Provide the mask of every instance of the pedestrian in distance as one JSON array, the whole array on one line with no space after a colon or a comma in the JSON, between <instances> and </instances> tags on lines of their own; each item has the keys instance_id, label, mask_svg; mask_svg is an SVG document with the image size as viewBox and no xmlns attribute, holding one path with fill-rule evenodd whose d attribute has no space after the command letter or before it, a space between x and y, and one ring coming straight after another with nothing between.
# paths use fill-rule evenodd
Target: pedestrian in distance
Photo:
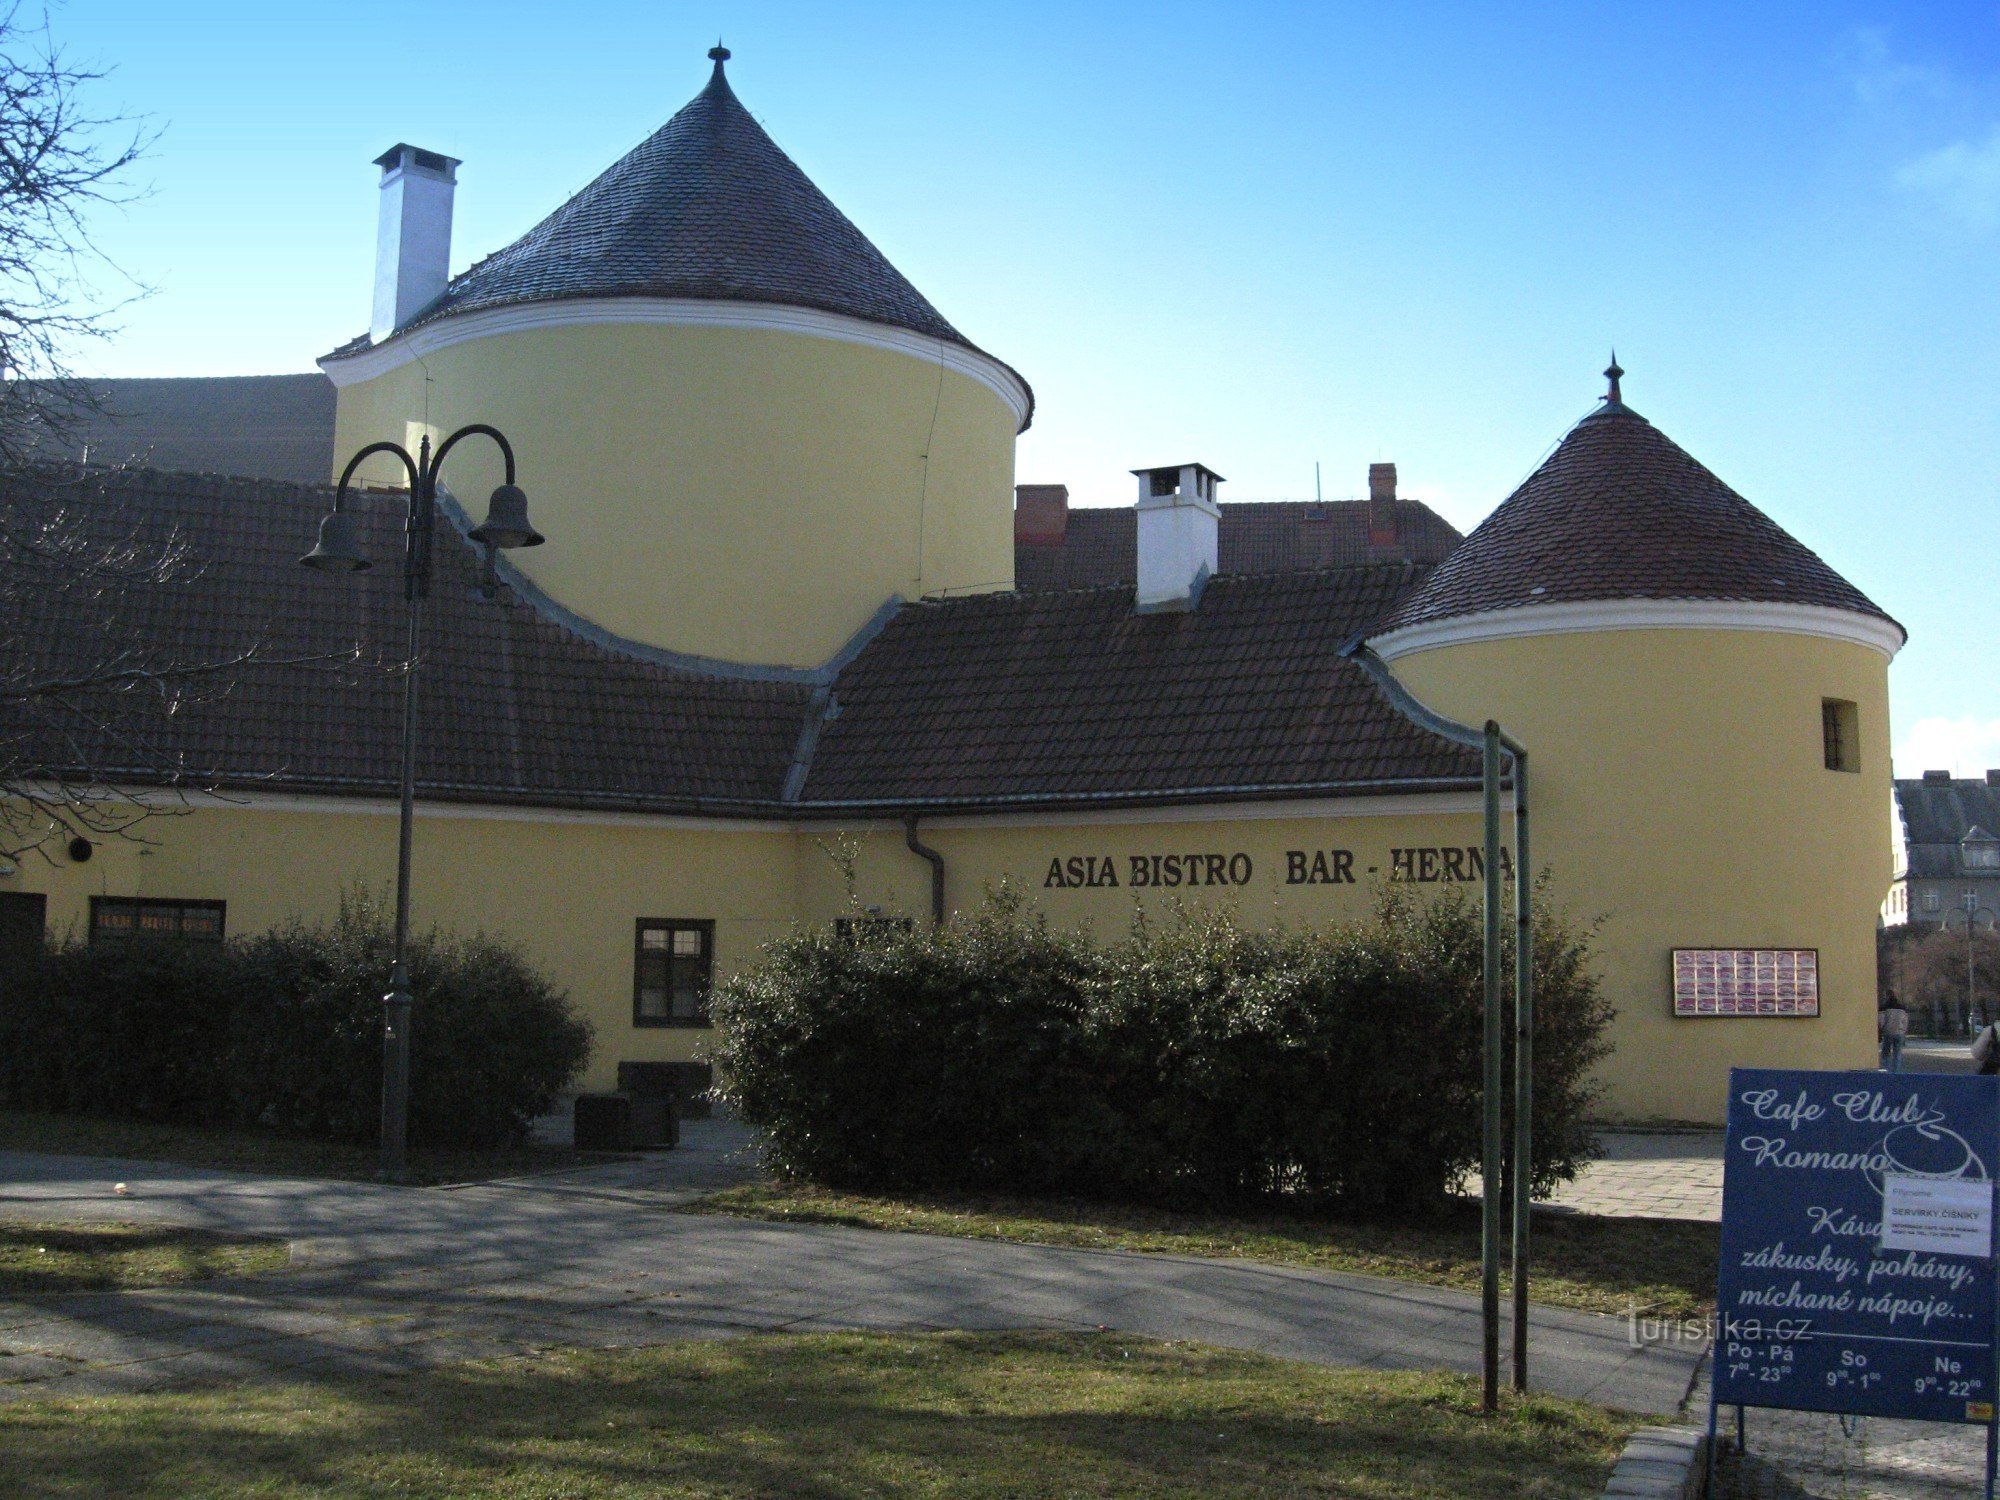
<instances>
[{"instance_id":1,"label":"pedestrian in distance","mask_svg":"<svg viewBox=\"0 0 2000 1500\"><path fill-rule=\"evenodd\" d=\"M1909 1030L1910 1017L1893 990L1886 992L1878 1003L1878 1034L1881 1068L1893 1072L1900 1072L1904 1042Z\"/></svg>"},{"instance_id":2,"label":"pedestrian in distance","mask_svg":"<svg viewBox=\"0 0 2000 1500\"><path fill-rule=\"evenodd\" d=\"M1970 1054L1978 1073L1984 1075L2000 1074L2000 1025L1989 1024L1980 1029L1970 1047Z\"/></svg>"}]
</instances>

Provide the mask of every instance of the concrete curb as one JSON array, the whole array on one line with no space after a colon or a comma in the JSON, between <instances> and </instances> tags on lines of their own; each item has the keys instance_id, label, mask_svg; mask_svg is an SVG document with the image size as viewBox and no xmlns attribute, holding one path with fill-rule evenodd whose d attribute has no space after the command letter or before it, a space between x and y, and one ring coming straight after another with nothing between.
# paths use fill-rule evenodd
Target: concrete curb
<instances>
[{"instance_id":1,"label":"concrete curb","mask_svg":"<svg viewBox=\"0 0 2000 1500\"><path fill-rule=\"evenodd\" d=\"M1706 1434L1691 1428L1649 1427L1633 1432L1603 1492L1604 1500L1701 1500L1705 1478Z\"/></svg>"}]
</instances>

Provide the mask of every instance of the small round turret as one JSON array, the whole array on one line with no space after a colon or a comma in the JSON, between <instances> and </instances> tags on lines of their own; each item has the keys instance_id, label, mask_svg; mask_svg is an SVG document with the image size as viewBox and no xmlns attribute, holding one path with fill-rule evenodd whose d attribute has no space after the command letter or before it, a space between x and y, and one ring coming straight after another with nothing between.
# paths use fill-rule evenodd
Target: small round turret
<instances>
[{"instance_id":1,"label":"small round turret","mask_svg":"<svg viewBox=\"0 0 2000 1500\"><path fill-rule=\"evenodd\" d=\"M1581 915L1606 914L1599 950L1609 995L1621 1013L1619 1050L1605 1065L1631 1113L1673 1119L1716 1117L1728 1065L1869 1066L1874 1046L1874 924L1891 869L1884 820L1890 789L1887 666L1905 638L1900 627L1850 583L1624 403L1615 356L1605 399L1369 639L1397 676L1432 709L1471 723L1493 718L1528 746L1535 764L1537 837L1560 899ZM1818 949L1823 1015L1807 1020L1675 1019L1671 1006L1670 957L1674 947Z\"/></svg>"},{"instance_id":2,"label":"small round turret","mask_svg":"<svg viewBox=\"0 0 2000 1500\"><path fill-rule=\"evenodd\" d=\"M510 434L551 544L519 565L550 598L613 635L668 650L741 662L809 666L826 659L889 598L1010 586L1013 436L1030 418L1033 397L1021 376L962 336L771 140L730 89L719 44L709 84L664 126L514 243L474 264L378 340L356 342L321 362L339 388L336 451L342 459L369 441L481 420ZM494 481L469 452L444 477L457 493L485 493Z\"/></svg>"}]
</instances>

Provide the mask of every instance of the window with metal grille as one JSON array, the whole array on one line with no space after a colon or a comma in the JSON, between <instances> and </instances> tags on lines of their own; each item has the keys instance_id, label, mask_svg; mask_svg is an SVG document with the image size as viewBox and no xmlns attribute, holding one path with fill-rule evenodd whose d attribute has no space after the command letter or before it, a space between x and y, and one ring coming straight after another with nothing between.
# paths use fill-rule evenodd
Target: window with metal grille
<instances>
[{"instance_id":1,"label":"window with metal grille","mask_svg":"<svg viewBox=\"0 0 2000 1500\"><path fill-rule=\"evenodd\" d=\"M90 939L92 943L143 938L158 938L218 942L223 939L226 903L219 901L92 896L90 912Z\"/></svg>"},{"instance_id":2,"label":"window with metal grille","mask_svg":"<svg viewBox=\"0 0 2000 1500\"><path fill-rule=\"evenodd\" d=\"M1833 771L1859 772L1860 763L1857 704L1846 700L1822 699L1822 720L1825 768Z\"/></svg>"},{"instance_id":3,"label":"window with metal grille","mask_svg":"<svg viewBox=\"0 0 2000 1500\"><path fill-rule=\"evenodd\" d=\"M633 1025L643 1027L708 1026L708 1000L712 979L714 922L707 920L639 919L636 932Z\"/></svg>"}]
</instances>

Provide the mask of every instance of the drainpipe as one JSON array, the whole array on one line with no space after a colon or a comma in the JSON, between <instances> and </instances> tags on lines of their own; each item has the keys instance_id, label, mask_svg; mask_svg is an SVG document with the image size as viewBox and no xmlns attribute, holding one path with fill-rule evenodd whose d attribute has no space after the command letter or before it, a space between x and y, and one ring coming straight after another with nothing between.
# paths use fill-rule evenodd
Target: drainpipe
<instances>
[{"instance_id":1,"label":"drainpipe","mask_svg":"<svg viewBox=\"0 0 2000 1500\"><path fill-rule=\"evenodd\" d=\"M1406 718L1444 739L1481 750L1484 836L1484 995L1482 1175L1482 1260L1483 1406L1489 1412L1497 1409L1499 1342L1499 1248L1501 1236L1502 1071L1501 880L1500 784L1503 758L1512 762L1516 834L1514 1020L1515 1027L1514 1144L1511 1202L1511 1252L1513 1305L1512 1384L1518 1392L1527 1388L1529 1238L1532 1153L1533 942L1526 748L1490 719L1479 729L1441 716L1413 696L1361 637L1342 650Z\"/></svg>"},{"instance_id":2,"label":"drainpipe","mask_svg":"<svg viewBox=\"0 0 2000 1500\"><path fill-rule=\"evenodd\" d=\"M913 853L926 860L931 865L931 904L933 926L941 925L945 916L945 868L943 854L921 842L918 836L918 815L908 812L905 816L906 845Z\"/></svg>"}]
</instances>

